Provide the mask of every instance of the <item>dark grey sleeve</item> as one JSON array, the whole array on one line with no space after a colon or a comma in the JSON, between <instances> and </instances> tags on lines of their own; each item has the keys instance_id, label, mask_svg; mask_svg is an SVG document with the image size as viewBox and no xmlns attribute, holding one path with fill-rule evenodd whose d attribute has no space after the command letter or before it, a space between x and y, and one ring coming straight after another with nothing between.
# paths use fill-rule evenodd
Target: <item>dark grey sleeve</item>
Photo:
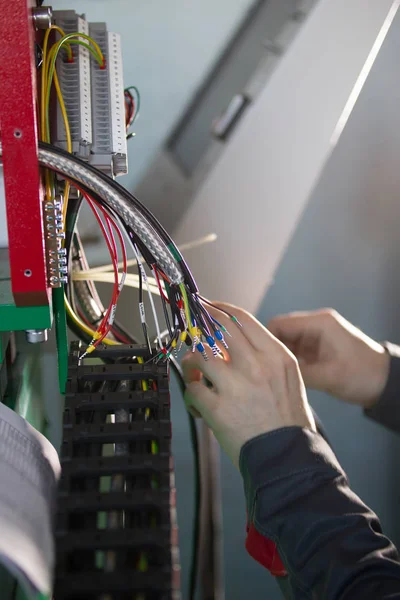
<instances>
[{"instance_id":1,"label":"dark grey sleeve","mask_svg":"<svg viewBox=\"0 0 400 600\"><path fill-rule=\"evenodd\" d=\"M390 343L383 344L391 357L390 369L388 379L385 388L381 397L373 408L364 411L367 416L388 428L400 433L400 347Z\"/></svg>"},{"instance_id":2,"label":"dark grey sleeve","mask_svg":"<svg viewBox=\"0 0 400 600\"><path fill-rule=\"evenodd\" d=\"M244 483L247 504L248 528L246 547L251 556L277 576L286 598L298 600L400 600L400 567L398 553L389 539L384 536L378 518L349 488L347 478L329 445L316 433L297 427L287 427L253 438L242 447L240 458L240 468Z\"/></svg>"}]
</instances>

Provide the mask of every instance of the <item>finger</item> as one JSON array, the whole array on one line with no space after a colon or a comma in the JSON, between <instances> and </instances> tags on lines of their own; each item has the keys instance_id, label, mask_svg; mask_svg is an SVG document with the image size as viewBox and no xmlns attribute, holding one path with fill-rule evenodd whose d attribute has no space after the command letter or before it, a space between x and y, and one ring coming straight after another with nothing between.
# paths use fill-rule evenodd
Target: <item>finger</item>
<instances>
[{"instance_id":1,"label":"finger","mask_svg":"<svg viewBox=\"0 0 400 600\"><path fill-rule=\"evenodd\" d=\"M187 410L192 416L192 417L197 418L202 418L201 415L194 407L190 406L186 406Z\"/></svg>"},{"instance_id":2,"label":"finger","mask_svg":"<svg viewBox=\"0 0 400 600\"><path fill-rule=\"evenodd\" d=\"M187 352L182 361L182 368L185 382L189 384L199 382L202 376L209 381L217 390L222 390L225 381L228 375L229 367L226 361L221 358L205 361L199 352ZM199 379L199 372L201 376Z\"/></svg>"},{"instance_id":3,"label":"finger","mask_svg":"<svg viewBox=\"0 0 400 600\"><path fill-rule=\"evenodd\" d=\"M210 426L211 422L211 416L214 411L218 401L218 397L216 393L207 388L205 384L198 382L193 382L187 386L184 397L187 408L203 418Z\"/></svg>"},{"instance_id":4,"label":"finger","mask_svg":"<svg viewBox=\"0 0 400 600\"><path fill-rule=\"evenodd\" d=\"M188 365L187 370L185 376L185 382L188 383L197 382L202 380L203 376L202 372L198 369L194 367L189 367Z\"/></svg>"},{"instance_id":5,"label":"finger","mask_svg":"<svg viewBox=\"0 0 400 600\"><path fill-rule=\"evenodd\" d=\"M252 315L243 309L226 303L216 302L215 306L230 313L239 321L242 327L238 328L242 335L247 341L253 349L264 352L269 352L269 353L283 349L281 345L275 337ZM224 321L224 326L226 327L225 323L230 322L229 330L232 331L232 325L237 331L237 328L229 317L220 312L219 314Z\"/></svg>"},{"instance_id":6,"label":"finger","mask_svg":"<svg viewBox=\"0 0 400 600\"><path fill-rule=\"evenodd\" d=\"M268 324L268 328L273 335L285 343L290 343L295 344L310 327L316 326L315 318L317 313L309 312L294 312L288 314L275 317Z\"/></svg>"},{"instance_id":7,"label":"finger","mask_svg":"<svg viewBox=\"0 0 400 600\"><path fill-rule=\"evenodd\" d=\"M224 334L224 344L218 343L227 361L233 364L236 369L247 371L249 362L253 360L254 349L245 336L240 328L234 324L226 315L212 307L208 307L210 315L218 321L229 333L229 335Z\"/></svg>"}]
</instances>

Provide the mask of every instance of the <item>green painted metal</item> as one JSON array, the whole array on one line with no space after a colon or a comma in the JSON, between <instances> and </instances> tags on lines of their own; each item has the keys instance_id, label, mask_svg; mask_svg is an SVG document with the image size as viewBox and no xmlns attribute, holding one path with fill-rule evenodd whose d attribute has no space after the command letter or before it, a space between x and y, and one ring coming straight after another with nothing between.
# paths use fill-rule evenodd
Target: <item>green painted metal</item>
<instances>
[{"instance_id":1,"label":"green painted metal","mask_svg":"<svg viewBox=\"0 0 400 600\"><path fill-rule=\"evenodd\" d=\"M64 394L66 385L68 370L68 339L65 307L64 300L64 288L57 288L53 290L53 300L54 314L56 333L56 338L58 357L59 386L61 394Z\"/></svg>"},{"instance_id":2,"label":"green painted metal","mask_svg":"<svg viewBox=\"0 0 400 600\"><path fill-rule=\"evenodd\" d=\"M52 323L52 306L17 307L14 302L12 293L9 266L8 253L6 249L0 249L0 331L17 331L29 329L47 329L51 327Z\"/></svg>"},{"instance_id":3,"label":"green painted metal","mask_svg":"<svg viewBox=\"0 0 400 600\"><path fill-rule=\"evenodd\" d=\"M15 331L31 329L47 329L51 328L52 322L51 307L47 306L21 307L17 307L13 304L3 304L0 290L0 331ZM0 282L0 288L1 286L2 282Z\"/></svg>"}]
</instances>

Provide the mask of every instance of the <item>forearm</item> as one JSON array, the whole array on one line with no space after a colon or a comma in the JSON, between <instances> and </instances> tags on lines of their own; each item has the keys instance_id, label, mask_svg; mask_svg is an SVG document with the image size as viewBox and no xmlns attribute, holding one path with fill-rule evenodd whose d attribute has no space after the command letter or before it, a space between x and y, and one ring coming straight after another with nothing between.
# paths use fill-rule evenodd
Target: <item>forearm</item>
<instances>
[{"instance_id":1,"label":"forearm","mask_svg":"<svg viewBox=\"0 0 400 600\"><path fill-rule=\"evenodd\" d=\"M382 533L377 517L349 488L346 477L330 448L319 435L297 427L292 427L275 431L250 441L241 450L240 465L245 485L250 532L273 541L288 575L290 589L294 598L351 599L400 598L400 568L396 549ZM251 543L248 549L252 553Z\"/></svg>"},{"instance_id":2,"label":"forearm","mask_svg":"<svg viewBox=\"0 0 400 600\"><path fill-rule=\"evenodd\" d=\"M389 428L400 433L400 347L392 344L387 343L385 346L387 351L391 357L390 368L388 378L383 392L380 398L372 408L365 410L365 414L372 419Z\"/></svg>"}]
</instances>

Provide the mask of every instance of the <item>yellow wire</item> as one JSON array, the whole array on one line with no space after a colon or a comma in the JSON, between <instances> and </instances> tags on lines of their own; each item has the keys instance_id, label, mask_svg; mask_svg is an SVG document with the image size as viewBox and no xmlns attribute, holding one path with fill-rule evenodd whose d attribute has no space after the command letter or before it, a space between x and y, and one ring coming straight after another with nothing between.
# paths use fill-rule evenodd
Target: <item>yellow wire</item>
<instances>
[{"instance_id":1,"label":"yellow wire","mask_svg":"<svg viewBox=\"0 0 400 600\"><path fill-rule=\"evenodd\" d=\"M68 152L72 153L72 142L68 117L64 101L57 74L55 69L54 74L54 83L63 118L66 133L67 143L67 148ZM89 335L93 336L93 330L86 325L74 312L66 296L64 296L64 299L66 310L72 320L78 327ZM65 227L65 218L70 186L69 182L67 180L64 192L63 221ZM118 342L106 338L102 341L108 345L118 345Z\"/></svg>"},{"instance_id":2,"label":"yellow wire","mask_svg":"<svg viewBox=\"0 0 400 600\"><path fill-rule=\"evenodd\" d=\"M41 138L46 141L50 141L50 133L47 129L46 122L46 117L49 107L46 101L46 93L49 83L49 66L53 63L55 54L61 46L60 42L66 43L69 56L72 57L72 52L71 47L63 38L48 51L48 41L51 30L56 30L65 38L64 30L56 26L54 26L46 31L43 46L43 65L41 87L41 108L40 112L41 124ZM66 144L68 153L73 153L72 140L68 116L56 69L55 67L52 76L63 120L66 136ZM84 323L74 312L66 296L64 298L66 311L75 325L90 336L94 335L93 330ZM70 183L66 181L64 190L63 221L64 229L66 222L66 217L70 188ZM46 198L51 200L52 194L50 171L46 170ZM102 341L107 345L119 345L119 342L106 338ZM95 42L91 40L96 48L102 57L100 49ZM90 39L84 33L80 36ZM143 383L147 386L147 382Z\"/></svg>"},{"instance_id":3,"label":"yellow wire","mask_svg":"<svg viewBox=\"0 0 400 600\"><path fill-rule=\"evenodd\" d=\"M181 290L184 301L184 306L188 329L193 340L197 333L196 330L197 329L192 326L189 309L189 303L187 293L184 284L180 284L179 286Z\"/></svg>"},{"instance_id":4,"label":"yellow wire","mask_svg":"<svg viewBox=\"0 0 400 600\"><path fill-rule=\"evenodd\" d=\"M65 304L66 310L68 314L75 324L86 333L91 336L93 336L93 330L86 325L73 311L71 306L67 298L65 296ZM119 342L106 338L102 341L107 345L120 345Z\"/></svg>"},{"instance_id":5,"label":"yellow wire","mask_svg":"<svg viewBox=\"0 0 400 600\"><path fill-rule=\"evenodd\" d=\"M142 380L141 382L143 391L147 391L148 389L148 385L146 380ZM137 357L138 363L140 364L144 364L144 361L142 357Z\"/></svg>"},{"instance_id":6,"label":"yellow wire","mask_svg":"<svg viewBox=\"0 0 400 600\"><path fill-rule=\"evenodd\" d=\"M41 139L46 142L45 135L45 108L46 110L45 101L45 93L47 81L47 53L48 43L49 37L52 31L57 31L63 38L67 34L59 27L54 25L46 30L44 37L42 53L43 59L42 67L41 86L41 100L40 123L40 127ZM70 44L67 44L67 50L70 60L72 57L72 50Z\"/></svg>"},{"instance_id":7,"label":"yellow wire","mask_svg":"<svg viewBox=\"0 0 400 600\"><path fill-rule=\"evenodd\" d=\"M65 104L59 82L58 76L56 70L54 72L54 83L59 104L62 115L63 120L66 133L66 139L67 151L72 154L72 141L68 117L66 109ZM63 214L63 226L65 231L66 223L66 217L69 198L70 186L69 181L66 181L64 191Z\"/></svg>"}]
</instances>

